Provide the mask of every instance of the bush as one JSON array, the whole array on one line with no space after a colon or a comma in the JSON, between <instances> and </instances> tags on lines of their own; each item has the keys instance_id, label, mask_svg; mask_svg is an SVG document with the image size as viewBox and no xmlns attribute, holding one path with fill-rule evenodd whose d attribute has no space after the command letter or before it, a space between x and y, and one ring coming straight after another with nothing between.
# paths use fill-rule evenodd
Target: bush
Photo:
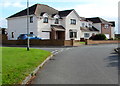
<instances>
[{"instance_id":1,"label":"bush","mask_svg":"<svg viewBox=\"0 0 120 86\"><path fill-rule=\"evenodd\" d=\"M97 34L95 35L90 37L90 39L95 40L106 40L106 36L103 34Z\"/></svg>"}]
</instances>

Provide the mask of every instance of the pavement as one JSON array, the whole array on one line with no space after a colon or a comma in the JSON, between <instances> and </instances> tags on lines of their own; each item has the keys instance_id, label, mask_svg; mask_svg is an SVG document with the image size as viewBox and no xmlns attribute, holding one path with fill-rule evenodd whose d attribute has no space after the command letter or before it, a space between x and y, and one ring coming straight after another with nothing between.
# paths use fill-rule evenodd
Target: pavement
<instances>
[{"instance_id":1,"label":"pavement","mask_svg":"<svg viewBox=\"0 0 120 86\"><path fill-rule=\"evenodd\" d=\"M36 78L32 81L32 84L117 84L118 82L118 55L115 53L114 48L115 48L119 45L115 44L105 44L100 45L82 46L78 47L62 48L55 48L56 51L56 49L62 52L56 53L52 60L50 60L46 63L42 69L38 71ZM54 51L54 48L46 48L47 50Z\"/></svg>"}]
</instances>

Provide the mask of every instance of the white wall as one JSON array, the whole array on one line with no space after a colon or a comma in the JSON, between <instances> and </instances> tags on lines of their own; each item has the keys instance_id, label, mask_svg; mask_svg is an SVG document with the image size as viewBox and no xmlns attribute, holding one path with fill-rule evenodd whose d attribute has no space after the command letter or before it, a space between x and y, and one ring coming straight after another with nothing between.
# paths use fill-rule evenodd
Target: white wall
<instances>
[{"instance_id":1,"label":"white wall","mask_svg":"<svg viewBox=\"0 0 120 86\"><path fill-rule=\"evenodd\" d=\"M93 23L93 26L98 29L101 34L101 23Z\"/></svg>"},{"instance_id":2,"label":"white wall","mask_svg":"<svg viewBox=\"0 0 120 86\"><path fill-rule=\"evenodd\" d=\"M74 39L76 40L80 40L80 21L78 17L75 13L74 10L66 17L65 24L66 31L65 34L65 40L71 40L69 34L69 30L72 29L76 29L77 31L77 38ZM72 25L71 22L70 18L71 19L76 19L76 25Z\"/></svg>"},{"instance_id":3,"label":"white wall","mask_svg":"<svg viewBox=\"0 0 120 86\"><path fill-rule=\"evenodd\" d=\"M11 40L16 40L19 35L22 34L26 34L27 32L27 17L25 16L20 17L8 18L8 39ZM37 35L36 29L37 29L36 25L37 27L36 18L34 15L30 15L33 16L33 23L30 23L29 21L29 31L35 33L33 34ZM12 34L10 33L14 32L14 38L12 38Z\"/></svg>"},{"instance_id":4,"label":"white wall","mask_svg":"<svg viewBox=\"0 0 120 86\"><path fill-rule=\"evenodd\" d=\"M111 38L113 38L114 40L115 36L114 27L111 27Z\"/></svg>"},{"instance_id":5,"label":"white wall","mask_svg":"<svg viewBox=\"0 0 120 86\"><path fill-rule=\"evenodd\" d=\"M55 24L55 18L49 18L48 16L48 23L43 23L44 17L37 17L37 36L43 38L43 39L47 39L49 38L50 40L51 25L61 25L61 21L63 20L59 19L59 24ZM49 37L48 37L48 34L47 36L47 38L44 37L46 36L42 35L46 32L48 32L46 33L49 34Z\"/></svg>"},{"instance_id":6,"label":"white wall","mask_svg":"<svg viewBox=\"0 0 120 86\"><path fill-rule=\"evenodd\" d=\"M84 23L84 27L85 27L87 26L88 28L90 23L92 26L92 22L82 21L81 20L80 27L83 27L82 24L83 23Z\"/></svg>"},{"instance_id":7,"label":"white wall","mask_svg":"<svg viewBox=\"0 0 120 86\"><path fill-rule=\"evenodd\" d=\"M92 31L94 32L81 32L81 38L88 39L92 36L93 33L96 34L100 33L98 32ZM89 37L84 37L84 33L89 33L90 34Z\"/></svg>"}]
</instances>

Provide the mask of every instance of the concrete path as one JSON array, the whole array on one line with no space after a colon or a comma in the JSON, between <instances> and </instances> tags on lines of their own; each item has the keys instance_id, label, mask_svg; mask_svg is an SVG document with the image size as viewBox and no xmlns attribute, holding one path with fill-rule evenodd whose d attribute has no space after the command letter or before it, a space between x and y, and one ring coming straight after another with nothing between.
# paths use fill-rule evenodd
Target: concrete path
<instances>
[{"instance_id":1,"label":"concrete path","mask_svg":"<svg viewBox=\"0 0 120 86\"><path fill-rule=\"evenodd\" d=\"M88 46L76 47L66 50L55 55L53 60L49 60L49 61L38 73L36 77L32 82L32 84L117 84L118 82L118 56L114 51L113 49L117 47L117 44L110 44L106 45L100 45Z\"/></svg>"}]
</instances>

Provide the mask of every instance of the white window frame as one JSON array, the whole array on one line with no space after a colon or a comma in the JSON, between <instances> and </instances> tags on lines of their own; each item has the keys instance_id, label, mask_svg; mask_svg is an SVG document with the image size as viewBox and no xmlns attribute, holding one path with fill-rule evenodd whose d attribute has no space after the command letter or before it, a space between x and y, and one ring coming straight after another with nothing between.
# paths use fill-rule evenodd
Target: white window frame
<instances>
[{"instance_id":1,"label":"white window frame","mask_svg":"<svg viewBox=\"0 0 120 86\"><path fill-rule=\"evenodd\" d=\"M30 16L30 23L33 23L33 16Z\"/></svg>"},{"instance_id":2,"label":"white window frame","mask_svg":"<svg viewBox=\"0 0 120 86\"><path fill-rule=\"evenodd\" d=\"M104 28L109 28L109 26L110 25L106 24L105 23Z\"/></svg>"},{"instance_id":3,"label":"white window frame","mask_svg":"<svg viewBox=\"0 0 120 86\"><path fill-rule=\"evenodd\" d=\"M70 19L70 24L75 25L76 25L76 19Z\"/></svg>"},{"instance_id":4,"label":"white window frame","mask_svg":"<svg viewBox=\"0 0 120 86\"><path fill-rule=\"evenodd\" d=\"M90 33L84 33L84 37L86 38L90 37Z\"/></svg>"}]
</instances>

